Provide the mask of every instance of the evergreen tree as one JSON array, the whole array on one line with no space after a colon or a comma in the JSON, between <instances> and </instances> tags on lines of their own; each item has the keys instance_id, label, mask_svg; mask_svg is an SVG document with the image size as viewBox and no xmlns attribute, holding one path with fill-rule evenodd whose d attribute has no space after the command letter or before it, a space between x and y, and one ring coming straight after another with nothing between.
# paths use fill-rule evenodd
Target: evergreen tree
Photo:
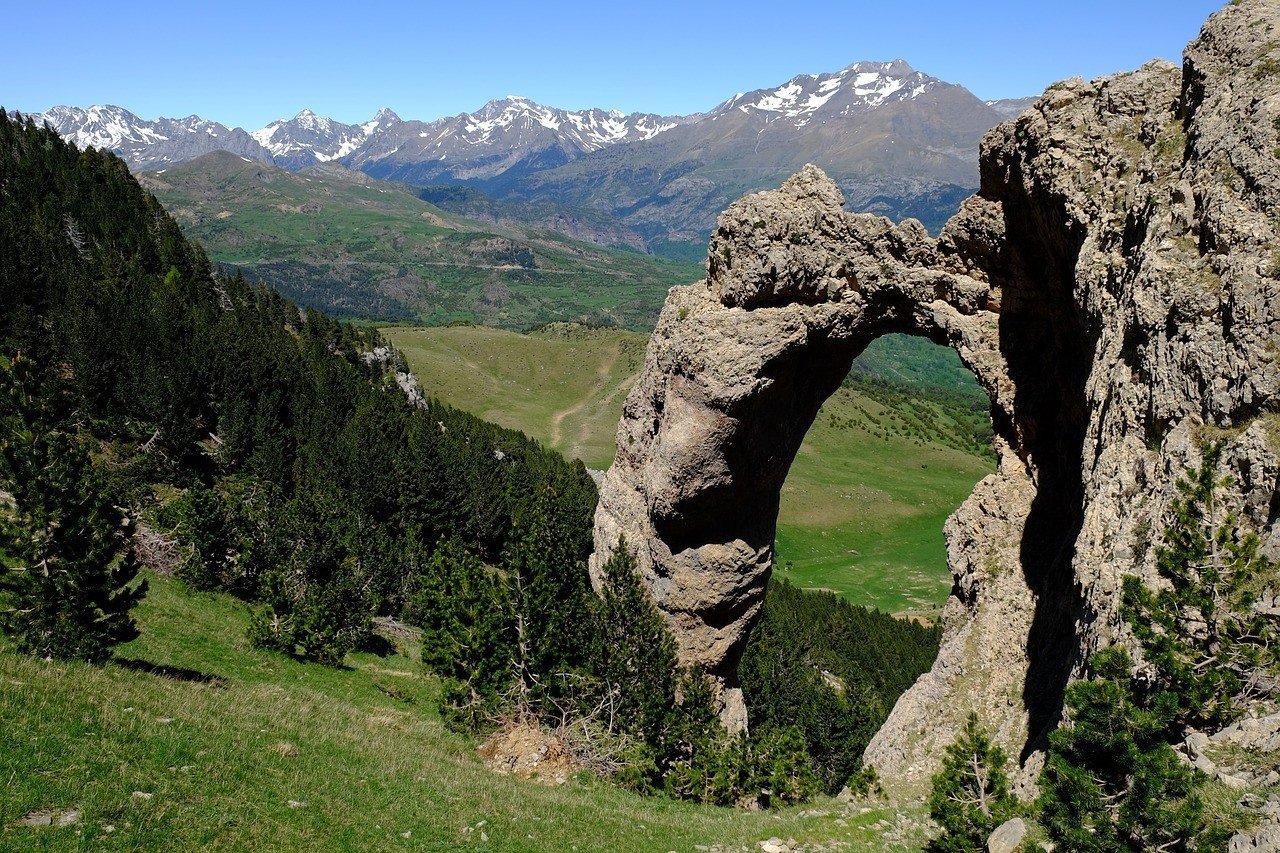
<instances>
[{"instance_id":1,"label":"evergreen tree","mask_svg":"<svg viewBox=\"0 0 1280 853\"><path fill-rule=\"evenodd\" d=\"M444 680L444 703L447 719L458 728L476 729L498 706L501 696L511 684L513 651L510 624L510 606L504 581L454 539L443 540L418 571L417 590L412 594L402 615L405 620L422 628L422 662Z\"/></svg>"},{"instance_id":2,"label":"evergreen tree","mask_svg":"<svg viewBox=\"0 0 1280 853\"><path fill-rule=\"evenodd\" d=\"M981 727L976 713L970 712L959 736L946 750L942 768L933 778L929 803L931 816L942 827L942 835L931 843L929 849L938 853L965 853L985 850L988 836L999 826L1015 814L1017 805L1009 790L1006 769L1006 756Z\"/></svg>"},{"instance_id":3,"label":"evergreen tree","mask_svg":"<svg viewBox=\"0 0 1280 853\"><path fill-rule=\"evenodd\" d=\"M139 635L129 611L146 593L146 581L130 587L139 569L125 535L127 521L102 492L101 483L86 453L60 423L49 395L45 394L35 364L20 355L0 370L0 484L12 495L13 507L0 510L0 554L7 553L11 562L0 577L0 627L13 636L21 650L44 657L99 662L109 657L113 646Z\"/></svg>"},{"instance_id":4,"label":"evergreen tree","mask_svg":"<svg viewBox=\"0 0 1280 853\"><path fill-rule=\"evenodd\" d=\"M624 541L620 542L603 568L603 587L598 609L598 648L594 670L605 691L610 723L633 739L633 747L619 776L621 783L640 791L663 791L674 797L718 805L749 804L768 807L802 801L816 795L822 787L800 730L794 726L764 726L750 736L730 736L720 723L708 678L696 667L679 668L675 641L641 582L635 560Z\"/></svg>"},{"instance_id":5,"label":"evergreen tree","mask_svg":"<svg viewBox=\"0 0 1280 853\"><path fill-rule=\"evenodd\" d=\"M1237 700L1273 683L1280 660L1280 630L1254 607L1263 588L1277 579L1276 565L1259 552L1258 536L1240 527L1237 517L1218 501L1217 488L1227 484L1214 473L1225 445L1219 442L1206 448L1200 466L1178 483L1180 497L1172 503L1173 518L1157 551L1157 569L1168 585L1156 592L1135 576L1124 578L1121 610L1142 646L1144 661L1152 668L1151 689L1168 693L1178 701L1177 722L1185 726L1220 726L1232 718Z\"/></svg>"},{"instance_id":6,"label":"evergreen tree","mask_svg":"<svg viewBox=\"0 0 1280 853\"><path fill-rule=\"evenodd\" d=\"M805 591L784 580L770 583L762 615L750 636L739 670L753 732L795 726L802 734L825 792L835 795L844 785L865 786L870 780L862 775L861 754L899 695L933 662L939 637L937 630L853 605L829 593Z\"/></svg>"},{"instance_id":7,"label":"evergreen tree","mask_svg":"<svg viewBox=\"0 0 1280 853\"><path fill-rule=\"evenodd\" d=\"M635 558L622 540L602 569L604 581L597 622L599 650L596 670L606 690L616 694L616 702L611 702L611 714L633 733L655 733L661 729L676 703L677 654L674 639L639 579Z\"/></svg>"},{"instance_id":8,"label":"evergreen tree","mask_svg":"<svg viewBox=\"0 0 1280 853\"><path fill-rule=\"evenodd\" d=\"M1134 576L1124 578L1121 609L1142 649L1141 668L1119 646L1102 650L1091 659L1091 679L1073 684L1066 693L1071 725L1052 734L1042 785L1042 816L1052 836L1073 850L1098 851L1159 849L1177 851L1216 849L1225 843L1226 829L1208 821L1197 790L1197 773L1182 763L1171 745L1182 740L1188 727L1220 726L1234 718L1237 701L1272 681L1277 664L1277 630L1254 607L1261 589L1275 579L1275 565L1258 553L1258 542L1216 498L1222 482L1215 472L1225 445L1216 442L1205 449L1201 464L1178 484L1179 496L1172 505L1172 520L1156 553L1158 571L1167 584L1155 592Z\"/></svg>"},{"instance_id":9,"label":"evergreen tree","mask_svg":"<svg viewBox=\"0 0 1280 853\"><path fill-rule=\"evenodd\" d=\"M594 599L585 565L590 545L582 536L583 527L561 500L561 492L553 483L539 489L505 552L501 565L510 585L514 639L514 672L517 702L526 706L536 705L549 711L546 703L569 694L564 688L566 676L585 673L591 655Z\"/></svg>"},{"instance_id":10,"label":"evergreen tree","mask_svg":"<svg viewBox=\"0 0 1280 853\"><path fill-rule=\"evenodd\" d=\"M374 605L369 594L369 578L360 561L352 532L343 529L343 517L338 504L315 495L289 502L277 523L286 542L286 558L262 575L261 596L266 605L250 624L249 637L254 646L282 651L300 659L336 666L341 665L347 652L357 648L371 636Z\"/></svg>"},{"instance_id":11,"label":"evergreen tree","mask_svg":"<svg viewBox=\"0 0 1280 853\"><path fill-rule=\"evenodd\" d=\"M1177 733L1178 697L1171 692L1136 692L1131 677L1132 661L1122 649L1111 646L1092 657L1090 678L1071 684L1066 693L1070 724L1053 733L1041 782L1040 817L1053 839L1065 849L1087 853L1154 850L1185 851L1213 849L1226 841L1218 831L1205 829L1203 804L1194 791L1195 771L1181 761L1169 743Z\"/></svg>"}]
</instances>

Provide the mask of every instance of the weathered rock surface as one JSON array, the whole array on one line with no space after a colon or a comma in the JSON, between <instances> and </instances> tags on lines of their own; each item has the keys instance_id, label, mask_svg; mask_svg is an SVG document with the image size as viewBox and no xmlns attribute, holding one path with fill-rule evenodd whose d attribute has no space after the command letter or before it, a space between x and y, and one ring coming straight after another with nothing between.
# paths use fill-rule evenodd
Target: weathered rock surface
<instances>
[{"instance_id":1,"label":"weathered rock surface","mask_svg":"<svg viewBox=\"0 0 1280 853\"><path fill-rule=\"evenodd\" d=\"M893 787L925 783L969 710L976 710L1022 767L1016 777L1024 794L1033 785L1045 736L1060 722L1064 686L1094 649L1126 637L1117 612L1121 577L1132 573L1156 583L1153 537L1165 527L1179 476L1199 462L1205 436L1227 439L1221 473L1233 479L1226 499L1272 552L1280 544L1276 407L1280 318L1280 6L1267 0L1244 0L1215 14L1186 53L1183 69L1158 61L1125 75L1055 85L1021 116L994 129L983 142L980 190L934 241L919 224L844 213L839 189L811 166L774 191L746 197L723 213L710 247L706 282L670 292L618 429L618 458L604 479L596 518L593 578L622 536L635 552L646 584L676 635L682 661L702 663L720 683L726 723L746 724L735 670L770 574L780 488L801 441L820 407L870 340L892 331L923 335L955 349L991 397L999 467L950 518L945 529L955 586L945 609L943 648L933 669L904 696L867 751L867 759Z\"/></svg>"},{"instance_id":2,"label":"weathered rock surface","mask_svg":"<svg viewBox=\"0 0 1280 853\"><path fill-rule=\"evenodd\" d=\"M987 845L989 853L1016 853L1027 833L1027 827L1024 821L1020 818L1015 817L1002 824L989 836Z\"/></svg>"}]
</instances>

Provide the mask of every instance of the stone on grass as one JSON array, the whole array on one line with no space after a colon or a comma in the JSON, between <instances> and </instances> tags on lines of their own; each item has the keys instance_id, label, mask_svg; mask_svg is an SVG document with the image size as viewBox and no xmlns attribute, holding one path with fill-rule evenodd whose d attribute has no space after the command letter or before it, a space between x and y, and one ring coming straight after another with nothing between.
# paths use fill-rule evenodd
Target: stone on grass
<instances>
[{"instance_id":1,"label":"stone on grass","mask_svg":"<svg viewBox=\"0 0 1280 853\"><path fill-rule=\"evenodd\" d=\"M1015 817L999 826L988 838L988 853L1013 853L1018 849L1026 835L1027 829L1025 822L1021 818Z\"/></svg>"}]
</instances>

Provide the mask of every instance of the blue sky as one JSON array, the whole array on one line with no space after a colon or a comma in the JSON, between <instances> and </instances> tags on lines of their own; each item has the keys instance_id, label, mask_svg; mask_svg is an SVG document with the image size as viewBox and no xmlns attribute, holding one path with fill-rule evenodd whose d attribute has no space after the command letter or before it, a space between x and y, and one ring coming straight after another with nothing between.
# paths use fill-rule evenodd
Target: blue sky
<instances>
[{"instance_id":1,"label":"blue sky","mask_svg":"<svg viewBox=\"0 0 1280 853\"><path fill-rule=\"evenodd\" d=\"M491 98L517 93L553 106L678 114L706 110L738 91L777 85L798 74L837 70L857 60L905 59L918 69L969 88L984 99L1036 94L1056 80L1073 75L1093 77L1135 67L1156 56L1179 62L1182 49L1222 0L937 1L739 2L654 1L631 4L564 2L307 2L91 2L36 2L7 4L5 49L0 50L0 105L29 112L59 104L117 103L146 118L195 114L252 130L305 108L347 122L364 121L383 105L407 117L429 119L475 109Z\"/></svg>"}]
</instances>

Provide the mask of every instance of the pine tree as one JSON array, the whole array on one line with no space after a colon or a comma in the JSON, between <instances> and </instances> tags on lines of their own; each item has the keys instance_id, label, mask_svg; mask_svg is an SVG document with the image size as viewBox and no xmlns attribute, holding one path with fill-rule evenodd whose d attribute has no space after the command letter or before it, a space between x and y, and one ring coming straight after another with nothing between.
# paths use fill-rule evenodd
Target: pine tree
<instances>
[{"instance_id":1,"label":"pine tree","mask_svg":"<svg viewBox=\"0 0 1280 853\"><path fill-rule=\"evenodd\" d=\"M515 646L513 666L518 703L548 708L548 702L568 693L562 688L568 677L585 672L591 651L593 596L586 566L586 551L577 547L576 520L564 504L561 488L547 484L534 496L503 556L502 566L510 585Z\"/></svg>"},{"instance_id":2,"label":"pine tree","mask_svg":"<svg viewBox=\"0 0 1280 853\"><path fill-rule=\"evenodd\" d=\"M445 718L457 727L473 729L483 722L486 713L497 705L499 697L509 686L512 678L512 648L507 591L502 581L475 556L467 552L455 538L442 541L418 571L417 588L404 609L403 619L422 628L422 662L445 681Z\"/></svg>"},{"instance_id":3,"label":"pine tree","mask_svg":"<svg viewBox=\"0 0 1280 853\"><path fill-rule=\"evenodd\" d=\"M1178 700L1178 723L1200 727L1226 724L1236 712L1237 700L1274 690L1275 672L1280 666L1280 631L1254 607L1263 588L1276 581L1277 566L1259 552L1259 537L1240 526L1238 518L1218 499L1218 488L1229 484L1214 473L1225 445L1217 442L1205 449L1201 465L1178 483L1180 496L1172 505L1172 520L1156 553L1158 572L1169 584L1156 592L1131 575L1123 580L1122 612L1141 644L1146 663L1154 670L1151 680L1157 690L1170 693Z\"/></svg>"},{"instance_id":4,"label":"pine tree","mask_svg":"<svg viewBox=\"0 0 1280 853\"><path fill-rule=\"evenodd\" d=\"M0 627L15 638L18 648L41 657L99 662L108 658L114 645L134 639L139 633L129 611L145 595L146 582L130 587L139 569L124 534L127 521L106 497L87 454L58 422L51 396L47 396L34 363L20 355L0 370L0 484L12 495L13 507L0 510L0 556L7 552L10 563L0 577Z\"/></svg>"},{"instance_id":5,"label":"pine tree","mask_svg":"<svg viewBox=\"0 0 1280 853\"><path fill-rule=\"evenodd\" d=\"M931 844L929 849L941 853L960 853L983 850L990 834L1016 812L1016 802L1009 790L1006 772L1006 756L981 727L976 713L970 712L960 736L947 748L941 771L933 777L929 803L931 815L942 828L943 834Z\"/></svg>"},{"instance_id":6,"label":"pine tree","mask_svg":"<svg viewBox=\"0 0 1280 853\"><path fill-rule=\"evenodd\" d=\"M1195 771L1180 760L1168 742L1176 734L1177 696L1168 692L1136 691L1131 675L1132 661L1122 648L1111 647L1096 653L1090 661L1091 678L1071 684L1065 696L1070 716L1069 725L1053 733L1041 783L1041 819L1053 839L1064 849L1086 853L1155 850L1183 851L1211 849L1226 840L1203 824L1203 804L1194 791Z\"/></svg>"},{"instance_id":7,"label":"pine tree","mask_svg":"<svg viewBox=\"0 0 1280 853\"><path fill-rule=\"evenodd\" d=\"M599 631L600 651L597 670L607 689L617 693L617 701L614 713L624 727L637 734L653 736L660 730L676 702L677 654L673 638L640 581L635 560L623 539L603 567L603 593L600 605Z\"/></svg>"},{"instance_id":8,"label":"pine tree","mask_svg":"<svg viewBox=\"0 0 1280 853\"><path fill-rule=\"evenodd\" d=\"M1182 740L1188 727L1220 726L1234 717L1238 700L1269 689L1276 664L1277 630L1253 607L1261 588L1275 579L1275 565L1260 554L1257 536L1247 531L1216 495L1223 482L1215 473L1225 445L1216 442L1205 449L1201 464L1178 483L1179 497L1173 502L1171 522L1156 553L1157 568L1166 585L1156 592L1131 575L1123 580L1122 611L1143 651L1140 678L1128 653L1118 646L1104 649L1091 658L1091 678L1069 686L1066 695L1071 725L1052 734L1041 786L1043 820L1053 838L1072 850L1097 851L1222 849L1226 828L1208 820L1197 790L1197 773L1180 761L1171 744Z\"/></svg>"}]
</instances>

